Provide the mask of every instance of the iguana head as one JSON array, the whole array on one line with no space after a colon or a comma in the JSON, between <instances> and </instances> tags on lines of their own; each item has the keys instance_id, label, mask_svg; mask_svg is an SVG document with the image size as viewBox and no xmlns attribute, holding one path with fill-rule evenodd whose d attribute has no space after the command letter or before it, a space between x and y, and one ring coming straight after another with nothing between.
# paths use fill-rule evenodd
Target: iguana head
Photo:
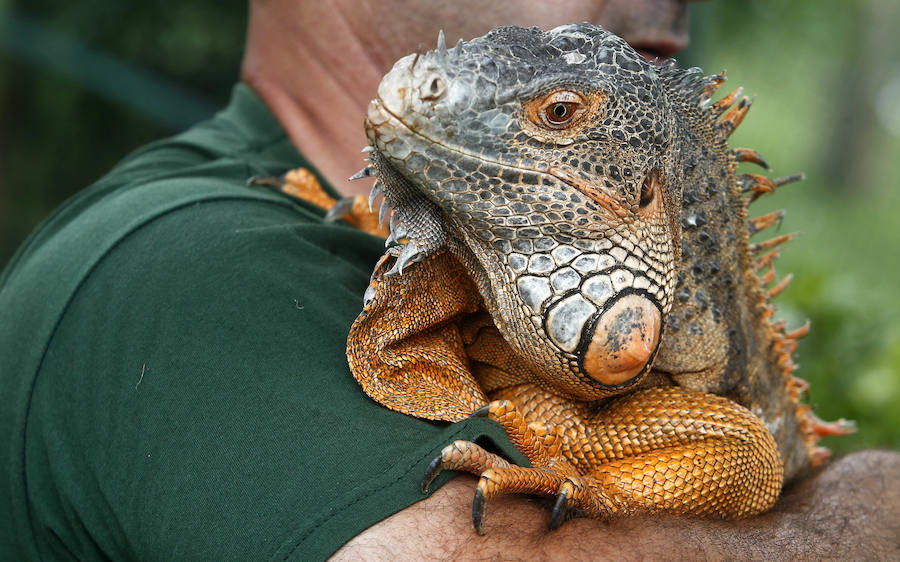
<instances>
[{"instance_id":1,"label":"iguana head","mask_svg":"<svg viewBox=\"0 0 900 562\"><path fill-rule=\"evenodd\" d=\"M441 43L435 51L401 58L382 82L367 114L367 131L388 203L396 209L392 228L414 243L418 259L445 242L444 232L470 251L481 270L475 279L504 338L557 390L585 400L614 394L631 386L648 370L659 345L664 315L670 310L679 250L679 163L672 141L675 119L667 107L665 82L659 71L616 36L596 26L579 23L546 31L513 27L499 28L482 37L447 50ZM436 209L440 226L431 228L420 219L423 208Z\"/></svg>"}]
</instances>

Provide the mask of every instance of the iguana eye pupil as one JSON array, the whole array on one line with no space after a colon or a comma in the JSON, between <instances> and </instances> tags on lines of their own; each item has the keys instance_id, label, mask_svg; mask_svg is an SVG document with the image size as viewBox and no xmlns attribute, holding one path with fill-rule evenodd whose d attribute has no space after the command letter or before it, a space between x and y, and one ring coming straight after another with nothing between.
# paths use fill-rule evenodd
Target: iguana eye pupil
<instances>
[{"instance_id":1,"label":"iguana eye pupil","mask_svg":"<svg viewBox=\"0 0 900 562\"><path fill-rule=\"evenodd\" d=\"M575 113L576 104L572 102L558 102L549 106L545 112L546 117L549 122L554 125L562 125L571 120Z\"/></svg>"}]
</instances>

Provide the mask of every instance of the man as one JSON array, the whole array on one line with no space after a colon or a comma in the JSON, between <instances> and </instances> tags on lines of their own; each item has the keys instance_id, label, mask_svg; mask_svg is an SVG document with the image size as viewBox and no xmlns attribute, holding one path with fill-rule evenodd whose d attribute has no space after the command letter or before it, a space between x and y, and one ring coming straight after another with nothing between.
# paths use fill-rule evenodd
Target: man
<instances>
[{"instance_id":1,"label":"man","mask_svg":"<svg viewBox=\"0 0 900 562\"><path fill-rule=\"evenodd\" d=\"M364 190L345 181L361 164L363 110L390 63L409 52L432 47L440 27L450 39L475 37L500 24L552 26L586 20L604 24L650 54L668 55L686 43L685 6L664 0L553 3L530 0L491 3L453 2L256 0L252 4L243 78L228 109L210 122L135 152L104 178L59 209L24 245L0 279L0 374L3 498L10 517L0 536L5 558L226 559L326 557L353 538L337 555L349 558L648 556L769 557L793 550L809 555L883 554L898 546L889 526L897 520L897 456L872 454L852 457L792 489L773 514L737 523L659 517L628 519L607 526L597 521L575 519L553 533L545 532L546 509L523 497L490 501L484 538L470 528L472 478L456 477L423 502L416 486L429 460L452 439L486 439L514 458L516 452L495 425L478 419L446 427L390 412L367 399L350 376L343 353L346 331L358 312L372 266L383 250L382 241L340 224L324 224L320 209L244 182L250 175L274 175L299 165L315 170L334 197Z\"/></svg>"}]
</instances>

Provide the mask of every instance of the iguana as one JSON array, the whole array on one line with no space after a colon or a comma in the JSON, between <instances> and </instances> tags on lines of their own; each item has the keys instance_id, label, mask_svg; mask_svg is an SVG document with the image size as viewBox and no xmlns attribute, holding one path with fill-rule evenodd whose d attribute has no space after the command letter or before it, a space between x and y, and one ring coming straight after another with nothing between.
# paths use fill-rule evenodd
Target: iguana
<instances>
[{"instance_id":1,"label":"iguana","mask_svg":"<svg viewBox=\"0 0 900 562\"><path fill-rule=\"evenodd\" d=\"M383 79L366 117L370 164L353 178L377 176L368 205L382 195L381 218L391 209L386 253L377 265L346 347L350 368L366 393L384 406L417 417L451 422L482 415L499 422L532 467L519 467L471 442L449 443L424 475L423 490L441 469L463 470L480 475L473 507L474 528L482 533L484 501L504 492L556 496L550 522L553 528L572 515L606 518L620 514L663 511L735 518L761 513L774 505L784 482L825 461L829 452L815 444L821 435L850 432L849 422L822 423L800 399L808 385L794 376L793 350L810 325L787 331L769 302L791 279L777 281L773 262L790 233L752 244L751 235L780 223L783 211L748 219L748 204L800 176L777 179L736 171L740 161L769 166L755 150L728 147L726 141L752 105L739 89L713 103L711 99L726 77L647 62L620 38L596 25L578 24L550 29L504 27L449 49L440 35L435 51L403 57ZM359 215L359 200L339 203L330 216Z\"/></svg>"}]
</instances>

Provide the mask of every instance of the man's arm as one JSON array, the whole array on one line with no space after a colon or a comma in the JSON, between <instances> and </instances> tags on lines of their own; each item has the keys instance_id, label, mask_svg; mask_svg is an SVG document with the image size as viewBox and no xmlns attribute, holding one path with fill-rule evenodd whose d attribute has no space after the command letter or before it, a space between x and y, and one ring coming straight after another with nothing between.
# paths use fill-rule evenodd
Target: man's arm
<instances>
[{"instance_id":1,"label":"man's arm","mask_svg":"<svg viewBox=\"0 0 900 562\"><path fill-rule=\"evenodd\" d=\"M453 479L427 499L388 518L358 535L334 555L333 560L408 558L427 559L487 558L628 559L710 559L739 558L743 559L816 558L890 559L900 557L900 453L881 451L863 451L839 459L811 477L787 487L773 510L756 518L730 522L663 515L628 517L606 523L587 519L576 519L551 532L546 527L549 512L542 502L525 496L507 496L491 500L487 505L486 536L478 536L472 528L471 513L474 479L467 475Z\"/></svg>"}]
</instances>

